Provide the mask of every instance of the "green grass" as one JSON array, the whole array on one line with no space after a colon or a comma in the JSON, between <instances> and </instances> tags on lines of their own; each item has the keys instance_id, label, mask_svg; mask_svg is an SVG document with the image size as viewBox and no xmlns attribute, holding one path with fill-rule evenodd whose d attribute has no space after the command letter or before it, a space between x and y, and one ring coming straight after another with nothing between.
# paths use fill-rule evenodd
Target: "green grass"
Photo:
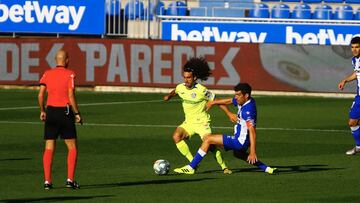
<instances>
[{"instance_id":1,"label":"green grass","mask_svg":"<svg viewBox=\"0 0 360 203\"><path fill-rule=\"evenodd\" d=\"M63 187L66 176L66 149L62 140L58 141L53 167L53 182L56 189L44 192L43 185L42 156L43 146L43 126L39 119L39 108L32 108L13 110L6 110L2 108L36 106L37 91L0 90L0 202L223 202L349 202L360 198L357 183L360 179L359 166L359 156L346 156L344 152L353 146L353 141L347 125L347 112L353 100L305 97L257 97L258 117L257 156L267 164L279 168L278 175L271 176L244 162L233 157L230 151L223 153L228 165L236 172L231 175L223 175L211 154L204 159L197 174L192 176L171 174L164 176L156 176L151 168L155 159L167 159L171 164L172 168L185 165L186 161L178 152L172 140L172 133L176 126L182 122L183 116L180 101L174 101L167 103L160 102L163 95L156 94L104 93L78 92L78 102L81 104L134 101L152 101L104 105L81 105L80 109L84 118L85 125L78 126L79 142L79 153L76 177L83 188L74 192ZM232 125L218 107L211 109L213 132L232 134ZM188 142L194 153L201 143L199 137L196 136Z\"/></svg>"}]
</instances>

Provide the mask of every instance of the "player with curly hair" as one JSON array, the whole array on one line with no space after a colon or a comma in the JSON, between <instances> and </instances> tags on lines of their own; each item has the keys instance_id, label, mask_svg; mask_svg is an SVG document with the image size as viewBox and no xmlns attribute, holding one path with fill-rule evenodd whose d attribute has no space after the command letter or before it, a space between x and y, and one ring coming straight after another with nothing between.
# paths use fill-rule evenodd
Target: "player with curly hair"
<instances>
[{"instance_id":1,"label":"player with curly hair","mask_svg":"<svg viewBox=\"0 0 360 203\"><path fill-rule=\"evenodd\" d=\"M173 139L178 149L182 155L186 157L189 161L193 161L193 156L185 140L190 138L197 133L203 141L206 136L211 134L210 120L210 116L206 110L206 102L215 100L215 95L203 85L197 82L199 80L206 81L211 74L211 70L205 58L201 57L191 57L186 63L183 68L183 75L184 83L178 84L175 89L171 91L168 95L164 96L164 101L168 101L173 97L177 95L181 98L185 116L185 120L181 125L177 127L173 134ZM214 147L210 149L213 153L224 174L231 174L232 172L226 165L222 157L221 152L216 148ZM236 120L226 106L221 107L225 112L233 121Z\"/></svg>"}]
</instances>

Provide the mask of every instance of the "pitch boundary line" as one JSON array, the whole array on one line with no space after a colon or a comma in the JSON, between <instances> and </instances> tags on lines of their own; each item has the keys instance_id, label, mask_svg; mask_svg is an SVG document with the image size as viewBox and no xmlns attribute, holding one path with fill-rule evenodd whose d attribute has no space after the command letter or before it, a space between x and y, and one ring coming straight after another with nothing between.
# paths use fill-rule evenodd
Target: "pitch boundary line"
<instances>
[{"instance_id":1,"label":"pitch boundary line","mask_svg":"<svg viewBox=\"0 0 360 203\"><path fill-rule=\"evenodd\" d=\"M163 102L163 100L140 100L138 101L128 101L110 102L105 102L89 103L79 104L79 106L94 106L109 105L126 104L130 104L147 103L152 103ZM30 106L26 107L6 107L0 108L0 111L11 110L18 110L29 109L33 109L40 108L37 106ZM180 99L173 99L170 101L167 102L177 101L180 101Z\"/></svg>"},{"instance_id":2,"label":"pitch boundary line","mask_svg":"<svg viewBox=\"0 0 360 203\"><path fill-rule=\"evenodd\" d=\"M126 124L106 123L102 123L104 124L98 123L84 123L84 126L92 126L113 127L138 127L159 128L175 128L178 126L176 125L156 125L148 124L150 125L138 124ZM348 130L325 129L314 129L308 128L310 129L304 128L270 128L258 127L257 130L261 130L288 131L294 131L315 132L348 132ZM42 122L38 122L18 121L0 121L0 124L24 124L41 125L44 123ZM233 127L219 126L214 126L211 128L216 129L233 129Z\"/></svg>"}]
</instances>

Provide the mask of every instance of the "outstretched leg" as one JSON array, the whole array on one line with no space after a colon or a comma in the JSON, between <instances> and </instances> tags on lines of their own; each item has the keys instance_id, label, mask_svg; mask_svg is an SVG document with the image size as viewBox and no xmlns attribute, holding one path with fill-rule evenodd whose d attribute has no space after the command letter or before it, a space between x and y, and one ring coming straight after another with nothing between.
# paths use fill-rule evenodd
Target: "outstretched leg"
<instances>
[{"instance_id":1,"label":"outstretched leg","mask_svg":"<svg viewBox=\"0 0 360 203\"><path fill-rule=\"evenodd\" d=\"M261 170L270 174L275 173L273 172L277 169L276 168L272 168L268 166L262 162L258 160L258 161L253 164L252 165L256 166L261 169ZM247 158L249 155L249 153L245 150L234 150L233 153L234 156L245 161L246 162L247 162Z\"/></svg>"}]
</instances>

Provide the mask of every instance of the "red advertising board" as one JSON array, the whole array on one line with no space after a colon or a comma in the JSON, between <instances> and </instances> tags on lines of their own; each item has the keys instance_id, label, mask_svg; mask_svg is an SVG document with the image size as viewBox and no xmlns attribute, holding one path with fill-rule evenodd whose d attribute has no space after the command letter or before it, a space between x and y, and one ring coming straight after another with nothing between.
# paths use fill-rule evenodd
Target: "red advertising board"
<instances>
[{"instance_id":1,"label":"red advertising board","mask_svg":"<svg viewBox=\"0 0 360 203\"><path fill-rule=\"evenodd\" d=\"M187 58L194 56L204 56L213 70L212 75L208 80L202 83L213 89L231 89L239 82L249 82L255 90L266 90L297 91L302 89L281 81L270 74L264 69L260 57L259 44L221 43L179 42L148 40L97 39L80 39L76 38L58 39L43 38L39 39L0 39L0 84L29 85L36 85L44 71L55 66L54 57L57 50L63 48L69 52L70 60L69 68L73 69L77 75L76 83L80 86L95 86L99 85L116 86L161 87L174 87L174 85L182 82L181 69Z\"/></svg>"}]
</instances>

